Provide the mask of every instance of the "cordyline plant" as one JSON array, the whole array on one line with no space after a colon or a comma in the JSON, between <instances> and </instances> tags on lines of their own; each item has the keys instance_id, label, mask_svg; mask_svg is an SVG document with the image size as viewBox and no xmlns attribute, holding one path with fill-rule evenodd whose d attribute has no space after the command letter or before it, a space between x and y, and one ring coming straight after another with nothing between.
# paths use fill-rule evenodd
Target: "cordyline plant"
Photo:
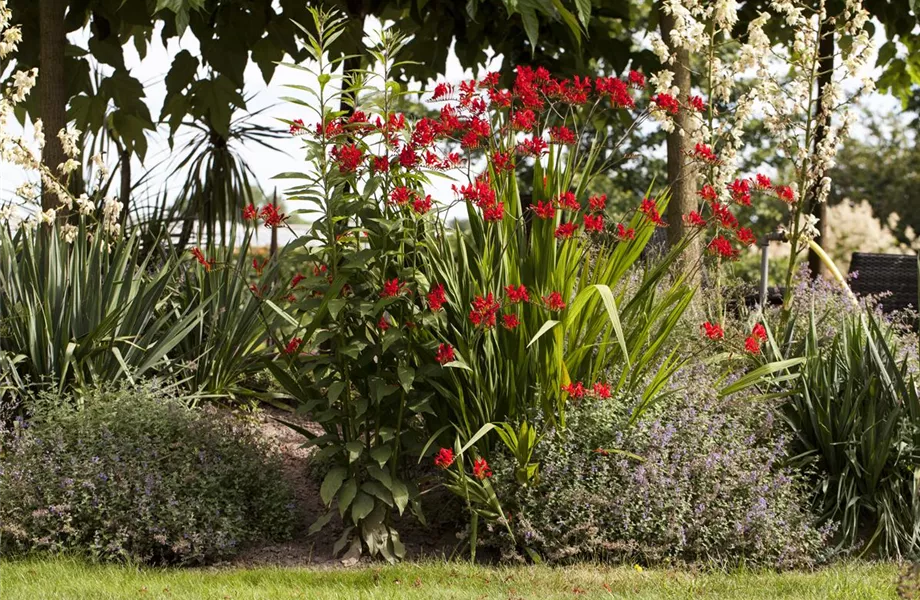
<instances>
[{"instance_id":1,"label":"cordyline plant","mask_svg":"<svg viewBox=\"0 0 920 600\"><path fill-rule=\"evenodd\" d=\"M473 517L473 549L478 516L499 522L505 518L489 482L488 452L497 440L504 444L521 465L516 478L524 485L538 474L533 448L551 427L565 427L565 405L586 395L636 397L635 419L653 402L682 360L665 344L695 292L683 276L667 273L682 244L655 260L642 258L667 202L667 192L642 199L636 209L616 220L609 216L604 196L590 196L591 179L609 168L613 158L591 123L599 111L629 111L638 125L656 111L682 108L663 94L641 109L632 95L644 87L644 76L556 79L543 69L518 68L512 89L500 88L497 73L456 87L440 83L429 100L443 103L437 116L412 122L394 111L405 91L389 77L404 38L385 30L371 52L375 68L341 78L338 60L327 61L326 48L343 31L342 17L315 11L315 35L305 30L317 68L295 67L316 78L316 87L292 86L311 98L293 101L316 118L287 121L292 134L302 137L311 170L279 176L300 181L288 191L289 198L309 203L314 219L307 234L283 250L287 256L305 266L285 307L265 300L282 318L272 334L280 350L269 366L285 389L323 430L320 435L298 427L320 450L316 458L329 462L320 495L330 510L313 527L317 531L339 511L347 526L335 549L353 558L365 550L393 560L405 552L391 515L410 506L418 513L418 489L399 469L405 458L436 452L435 465L443 469L447 487L465 499ZM454 186L457 204L464 202L469 226L447 230L425 185L431 175L464 178ZM514 165L531 160L534 170L533 195L523 201ZM249 213L270 226L282 226L287 219L269 206Z\"/></svg>"}]
</instances>

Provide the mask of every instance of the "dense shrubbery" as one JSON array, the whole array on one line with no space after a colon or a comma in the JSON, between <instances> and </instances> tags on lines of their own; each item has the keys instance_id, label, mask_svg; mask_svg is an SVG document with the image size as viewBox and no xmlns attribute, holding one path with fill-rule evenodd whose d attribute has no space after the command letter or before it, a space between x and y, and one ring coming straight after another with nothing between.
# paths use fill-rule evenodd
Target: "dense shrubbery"
<instances>
[{"instance_id":1,"label":"dense shrubbery","mask_svg":"<svg viewBox=\"0 0 920 600\"><path fill-rule=\"evenodd\" d=\"M712 380L701 370L674 399L657 407L633 426L628 426L629 408L611 401L590 401L571 411L569 426L541 444L542 475L535 485L522 489L505 483L513 480L513 464L495 461L496 481L516 539L516 553L527 548L554 562L590 559L625 560L653 563L668 561L789 567L811 563L822 554L823 534L812 527L812 517L805 510L801 484L790 470L780 466L787 441L771 411L761 406L715 399ZM508 536L501 535L508 550Z\"/></svg>"},{"instance_id":2,"label":"dense shrubbery","mask_svg":"<svg viewBox=\"0 0 920 600\"><path fill-rule=\"evenodd\" d=\"M184 404L167 398L152 387L102 390L73 397L73 402L61 402L59 398L42 397L30 407L34 414L26 421L17 421L12 431L3 432L0 460L0 537L4 550L84 551L101 558L133 559L159 563L200 563L233 554L241 545L256 539L284 537L292 525L291 494L283 479L280 464L246 424L213 412L188 409Z\"/></svg>"}]
</instances>

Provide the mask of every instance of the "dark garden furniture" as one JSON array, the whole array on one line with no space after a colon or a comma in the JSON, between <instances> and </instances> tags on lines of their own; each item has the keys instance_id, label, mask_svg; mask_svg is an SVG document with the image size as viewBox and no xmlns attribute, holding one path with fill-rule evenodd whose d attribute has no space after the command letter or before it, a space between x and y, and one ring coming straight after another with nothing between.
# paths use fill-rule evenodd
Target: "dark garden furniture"
<instances>
[{"instance_id":1,"label":"dark garden furniture","mask_svg":"<svg viewBox=\"0 0 920 600\"><path fill-rule=\"evenodd\" d=\"M918 264L916 255L901 255L857 252L852 255L849 271L851 289L857 296L878 296L881 309L887 313L911 307L916 309L918 305Z\"/></svg>"}]
</instances>

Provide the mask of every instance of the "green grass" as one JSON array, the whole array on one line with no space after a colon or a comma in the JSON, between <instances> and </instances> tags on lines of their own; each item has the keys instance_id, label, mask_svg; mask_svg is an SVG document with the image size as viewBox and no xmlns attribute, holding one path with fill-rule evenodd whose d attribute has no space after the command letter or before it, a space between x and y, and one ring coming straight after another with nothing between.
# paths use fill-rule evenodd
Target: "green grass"
<instances>
[{"instance_id":1,"label":"green grass","mask_svg":"<svg viewBox=\"0 0 920 600\"><path fill-rule=\"evenodd\" d=\"M896 599L897 568L893 565L843 564L817 572L763 573L694 573L678 570L647 570L640 572L632 568L583 565L568 568L530 567L484 567L461 563L434 563L375 566L351 569L265 568L243 569L155 569L92 565L76 559L56 559L0 561L0 597L4 600L112 599L279 600L403 599L408 600L451 599L558 599L617 598L635 600L681 599L742 600L803 599L827 600Z\"/></svg>"}]
</instances>

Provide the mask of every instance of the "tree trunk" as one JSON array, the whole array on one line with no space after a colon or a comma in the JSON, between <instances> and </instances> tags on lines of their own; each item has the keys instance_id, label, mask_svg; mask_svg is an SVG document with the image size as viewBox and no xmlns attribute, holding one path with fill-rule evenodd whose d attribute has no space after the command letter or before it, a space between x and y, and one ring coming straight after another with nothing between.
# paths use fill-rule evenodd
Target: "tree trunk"
<instances>
[{"instance_id":1,"label":"tree trunk","mask_svg":"<svg viewBox=\"0 0 920 600\"><path fill-rule=\"evenodd\" d=\"M67 124L66 110L68 99L67 95L65 71L65 57L66 35L64 21L66 0L40 0L39 7L40 41L39 64L39 87L40 103L39 110L47 140L42 152L42 163L59 177L58 166L67 160L57 133ZM42 197L42 209L59 208L59 198L48 190L44 190Z\"/></svg>"},{"instance_id":2,"label":"tree trunk","mask_svg":"<svg viewBox=\"0 0 920 600\"><path fill-rule=\"evenodd\" d=\"M824 20L821 25L819 49L820 56L818 82L818 99L816 107L816 114L820 115L824 111L833 108L824 106L823 98L826 87L832 83L834 66L835 40L834 28L830 20ZM824 246L828 226L827 219L827 202L818 202L820 182L825 173L818 173L814 184L808 192L809 212L817 218L818 244ZM815 134L813 151L815 155L828 134L828 130L831 124L830 113L826 119L819 119ZM821 258L810 248L808 256L809 269L812 277L816 278L822 275L825 268Z\"/></svg>"},{"instance_id":3,"label":"tree trunk","mask_svg":"<svg viewBox=\"0 0 920 600\"><path fill-rule=\"evenodd\" d=\"M671 194L671 198L667 209L668 231L668 241L670 245L677 244L687 232L682 216L696 209L696 176L695 169L687 160L687 155L690 149L686 136L681 133L689 128L690 122L684 110L674 116L675 128L667 137L667 158L668 178ZM691 87L690 57L688 50L680 50L675 53L672 48L672 54L676 54L675 63L667 67L674 72L674 83L679 89L679 99L682 106L686 106ZM670 33L674 26L673 16L664 13L659 6L660 26L663 39L670 46ZM683 258L686 265L694 265L699 257L699 243L692 243L687 249Z\"/></svg>"}]
</instances>

